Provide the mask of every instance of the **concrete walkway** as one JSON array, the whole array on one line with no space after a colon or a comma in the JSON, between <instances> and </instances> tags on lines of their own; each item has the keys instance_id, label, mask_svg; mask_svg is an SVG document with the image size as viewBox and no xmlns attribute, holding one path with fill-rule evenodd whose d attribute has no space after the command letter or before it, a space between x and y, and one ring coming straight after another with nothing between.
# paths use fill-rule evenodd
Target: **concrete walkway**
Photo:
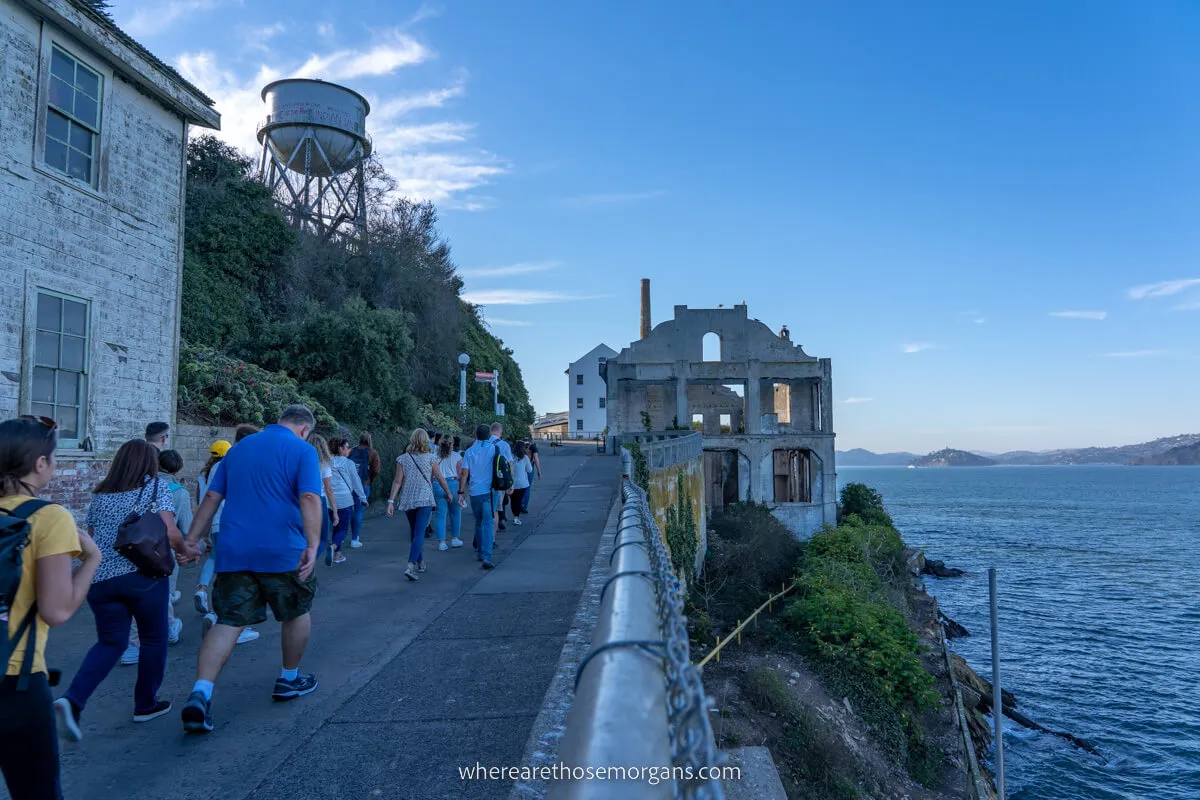
<instances>
[{"instance_id":1,"label":"concrete walkway","mask_svg":"<svg viewBox=\"0 0 1200 800\"><path fill-rule=\"evenodd\" d=\"M414 585L402 576L408 548L407 523L400 518L369 520L363 534L365 548L348 551L349 563L331 569L321 565L313 635L303 668L318 674L321 686L313 695L280 705L269 699L280 661L278 624L265 623L259 641L238 646L214 692L215 732L206 736L184 736L177 712L144 725L131 723L134 667L118 667L90 701L82 721L84 741L63 744L64 791L68 800L141 800L223 798L499 798L508 796L512 782L461 781L458 767L518 765L556 666L614 497L619 462L611 457L589 457L585 449L545 448L544 480L535 485L527 524L499 535L496 571L482 572L470 547L472 516L464 514L464 548L441 553L426 540L429 571ZM170 648L166 681L159 696L181 705L193 681L200 626L190 600L197 570L189 567L178 582L184 595L176 610L186 622L181 643ZM73 621L52 633L48 656L69 681L95 634L86 605Z\"/></svg>"}]
</instances>

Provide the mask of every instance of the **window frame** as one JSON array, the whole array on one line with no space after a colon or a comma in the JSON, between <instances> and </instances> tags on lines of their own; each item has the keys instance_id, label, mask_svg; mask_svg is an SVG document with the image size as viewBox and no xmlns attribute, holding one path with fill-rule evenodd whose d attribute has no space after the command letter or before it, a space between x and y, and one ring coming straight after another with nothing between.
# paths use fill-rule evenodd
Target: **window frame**
<instances>
[{"instance_id":1,"label":"window frame","mask_svg":"<svg viewBox=\"0 0 1200 800\"><path fill-rule=\"evenodd\" d=\"M602 410L606 409L606 397L600 396L598 399L598 407Z\"/></svg>"},{"instance_id":2,"label":"window frame","mask_svg":"<svg viewBox=\"0 0 1200 800\"><path fill-rule=\"evenodd\" d=\"M88 49L49 25L43 22L40 42L38 88L35 111L35 131L32 156L32 167L46 176L103 200L106 176L103 164L105 137L105 111L112 101L113 73L102 60L92 54ZM52 68L54 53L56 49L76 64L95 74L98 80L96 125L94 129L71 112L67 113L50 102L53 75ZM72 125L77 125L92 134L92 150L89 180L85 181L70 174L70 153L74 151L83 152L67 144L67 172L46 160L47 138L62 142L57 136L49 137L48 120L51 110L68 120L67 136L69 141Z\"/></svg>"},{"instance_id":3,"label":"window frame","mask_svg":"<svg viewBox=\"0 0 1200 800\"><path fill-rule=\"evenodd\" d=\"M583 410L585 407L585 400L581 395L576 398L576 410Z\"/></svg>"},{"instance_id":4,"label":"window frame","mask_svg":"<svg viewBox=\"0 0 1200 800\"><path fill-rule=\"evenodd\" d=\"M583 429L584 421L582 418L576 418L576 432L583 432L584 428Z\"/></svg>"},{"instance_id":5,"label":"window frame","mask_svg":"<svg viewBox=\"0 0 1200 800\"><path fill-rule=\"evenodd\" d=\"M23 413L35 414L34 405L48 405L55 410L54 416L56 420L59 406L68 407L57 402L58 372L66 372L79 375L80 384L77 388L77 403L76 436L69 438L60 435L58 446L60 450L79 450L85 440L90 439L92 376L94 363L95 329L95 306L92 298L49 286L43 282L35 281L26 286L25 347L21 380L22 397L20 405ZM38 322L38 306L42 295L84 305L84 334L82 338L82 371L61 369L61 338L66 335L60 309L59 331L43 330ZM59 365L53 368L56 401L49 403L38 402L34 396L35 370L48 367L38 365L36 349L39 331L53 333L60 338Z\"/></svg>"}]
</instances>

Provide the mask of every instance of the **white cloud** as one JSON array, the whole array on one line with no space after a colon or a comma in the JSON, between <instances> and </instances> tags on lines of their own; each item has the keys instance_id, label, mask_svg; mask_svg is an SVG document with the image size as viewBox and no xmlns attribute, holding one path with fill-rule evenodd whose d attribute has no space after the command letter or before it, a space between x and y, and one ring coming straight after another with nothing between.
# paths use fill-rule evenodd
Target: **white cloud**
<instances>
[{"instance_id":1,"label":"white cloud","mask_svg":"<svg viewBox=\"0 0 1200 800\"><path fill-rule=\"evenodd\" d=\"M1136 300L1174 295L1191 287L1200 286L1200 277L1191 279L1183 279L1136 286L1128 290L1129 297Z\"/></svg>"},{"instance_id":2,"label":"white cloud","mask_svg":"<svg viewBox=\"0 0 1200 800\"><path fill-rule=\"evenodd\" d=\"M497 327L529 327L534 325L531 321L519 320L491 317L486 319L486 323L490 326Z\"/></svg>"},{"instance_id":3,"label":"white cloud","mask_svg":"<svg viewBox=\"0 0 1200 800\"><path fill-rule=\"evenodd\" d=\"M1114 358L1140 358L1161 356L1166 354L1167 350L1147 349L1142 350L1113 352L1101 354L1101 357Z\"/></svg>"},{"instance_id":4,"label":"white cloud","mask_svg":"<svg viewBox=\"0 0 1200 800\"><path fill-rule=\"evenodd\" d=\"M130 35L136 38L153 36L162 33L183 18L196 12L210 10L218 6L222 0L170 0L165 3L155 3L134 11L128 20L119 23L121 28Z\"/></svg>"},{"instance_id":5,"label":"white cloud","mask_svg":"<svg viewBox=\"0 0 1200 800\"><path fill-rule=\"evenodd\" d=\"M448 100L461 96L465 91L465 79L460 78L456 84L448 88L394 98L386 101L373 102L371 116L373 120L391 120L419 109L442 108Z\"/></svg>"},{"instance_id":6,"label":"white cloud","mask_svg":"<svg viewBox=\"0 0 1200 800\"><path fill-rule=\"evenodd\" d=\"M393 30L386 40L364 51L356 48L340 50L324 54L314 54L294 73L294 77L315 78L331 81L339 81L370 76L389 75L401 67L415 65L432 57L433 52L409 35L398 30Z\"/></svg>"},{"instance_id":7,"label":"white cloud","mask_svg":"<svg viewBox=\"0 0 1200 800\"><path fill-rule=\"evenodd\" d=\"M335 28L333 23L319 23L316 27L318 35L324 38L331 38L335 33Z\"/></svg>"},{"instance_id":8,"label":"white cloud","mask_svg":"<svg viewBox=\"0 0 1200 800\"><path fill-rule=\"evenodd\" d=\"M495 201L474 191L508 170L510 166L494 155L467 145L475 124L447 119L399 125L397 119L417 109L436 109L465 92L465 73L460 72L453 86L422 93L372 96L372 112L367 119L367 129L374 142L374 153L396 181L398 194L415 199L432 201L447 209L478 211L491 207ZM356 76L366 79L431 56L432 52L407 35L393 30L386 41L371 48L341 49L329 53L310 55L302 65L280 56L269 60L279 67L261 66L254 72L236 72L212 52L186 52L175 60L181 73L213 97L222 116L221 138L254 155L261 150L255 132L266 111L260 95L262 86L279 78L312 75L340 79Z\"/></svg>"},{"instance_id":9,"label":"white cloud","mask_svg":"<svg viewBox=\"0 0 1200 800\"><path fill-rule=\"evenodd\" d=\"M533 305L565 302L590 299L586 297L570 295L554 291L521 289L487 289L465 292L461 298L469 304L486 306L501 305Z\"/></svg>"},{"instance_id":10,"label":"white cloud","mask_svg":"<svg viewBox=\"0 0 1200 800\"><path fill-rule=\"evenodd\" d=\"M1200 300L1195 301L1190 301L1174 306L1172 310L1179 311L1196 310L1200 310Z\"/></svg>"},{"instance_id":11,"label":"white cloud","mask_svg":"<svg viewBox=\"0 0 1200 800\"><path fill-rule=\"evenodd\" d=\"M1089 320L1105 320L1107 316L1107 311L1060 311L1058 312L1050 312L1049 315L1053 317L1072 319Z\"/></svg>"},{"instance_id":12,"label":"white cloud","mask_svg":"<svg viewBox=\"0 0 1200 800\"><path fill-rule=\"evenodd\" d=\"M505 277L543 272L553 270L562 265L560 261L543 261L541 262L523 262L505 266L464 269L459 269L459 274L464 277Z\"/></svg>"},{"instance_id":13,"label":"white cloud","mask_svg":"<svg viewBox=\"0 0 1200 800\"><path fill-rule=\"evenodd\" d=\"M269 42L286 31L287 27L282 21L272 25L256 27L246 29L243 36L245 49L251 51L270 52Z\"/></svg>"},{"instance_id":14,"label":"white cloud","mask_svg":"<svg viewBox=\"0 0 1200 800\"><path fill-rule=\"evenodd\" d=\"M903 345L902 350L905 354L913 354L936 348L936 344L926 343L913 343L909 344Z\"/></svg>"},{"instance_id":15,"label":"white cloud","mask_svg":"<svg viewBox=\"0 0 1200 800\"><path fill-rule=\"evenodd\" d=\"M842 402L846 404L856 404L870 402L874 399L873 398L867 397L849 397L842 401Z\"/></svg>"},{"instance_id":16,"label":"white cloud","mask_svg":"<svg viewBox=\"0 0 1200 800\"><path fill-rule=\"evenodd\" d=\"M664 190L654 190L654 191L615 193L600 193L580 195L563 199L563 204L576 208L588 208L629 203L661 197L668 193Z\"/></svg>"}]
</instances>

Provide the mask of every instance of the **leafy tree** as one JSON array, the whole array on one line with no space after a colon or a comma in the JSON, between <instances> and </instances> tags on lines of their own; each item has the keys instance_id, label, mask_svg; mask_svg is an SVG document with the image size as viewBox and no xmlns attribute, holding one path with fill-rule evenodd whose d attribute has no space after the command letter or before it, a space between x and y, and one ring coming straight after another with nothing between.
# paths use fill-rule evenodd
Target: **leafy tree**
<instances>
[{"instance_id":1,"label":"leafy tree","mask_svg":"<svg viewBox=\"0 0 1200 800\"><path fill-rule=\"evenodd\" d=\"M894 523L884 507L882 496L878 491L862 483L849 483L844 486L841 494L839 506L839 523L856 524L891 527Z\"/></svg>"}]
</instances>

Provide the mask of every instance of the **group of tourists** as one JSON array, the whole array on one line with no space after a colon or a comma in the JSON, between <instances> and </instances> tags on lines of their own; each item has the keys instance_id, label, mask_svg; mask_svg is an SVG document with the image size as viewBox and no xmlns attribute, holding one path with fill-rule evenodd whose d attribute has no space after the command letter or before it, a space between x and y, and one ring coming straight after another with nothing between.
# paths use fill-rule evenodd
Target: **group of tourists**
<instances>
[{"instance_id":1,"label":"group of tourists","mask_svg":"<svg viewBox=\"0 0 1200 800\"><path fill-rule=\"evenodd\" d=\"M168 645L178 641L184 623L176 614L178 566L203 561L193 599L203 630L193 688L180 716L186 732L213 731L212 701L215 684L234 647L259 638L253 626L267 622L267 608L281 625L282 665L271 694L276 701L292 700L317 690L318 677L300 670L312 624L310 613L317 587L316 566L322 560L329 567L347 562L344 547L360 548L363 518L382 467L369 432L360 434L357 445L341 436L327 440L316 432L311 410L291 405L267 428L239 425L232 441L215 441L198 479L197 507L178 478L184 467L182 455L170 448L168 423L150 423L143 438L128 441L117 450L106 476L94 487L83 532L67 509L41 499L55 473L56 423L48 418L21 417L0 423L0 613L8 623L3 643L7 670L0 687L0 767L13 800L60 798L58 735L75 742L83 737L80 721L91 696L117 664L137 664L133 722L146 723L172 711L172 703L157 696L165 674ZM416 429L399 458L387 501L387 517L403 512L411 529L406 578L415 583L426 570L424 539L435 538L440 552L462 548L462 511L470 506L474 517L473 545L482 570L492 570L495 531L505 529L508 510L516 526L527 511L532 483L542 476L536 446L523 441L509 446L499 424L478 426L473 443L462 452L460 437ZM95 617L96 640L64 693L52 697L60 673L47 667L44 655L49 629L67 622L86 599Z\"/></svg>"}]
</instances>

